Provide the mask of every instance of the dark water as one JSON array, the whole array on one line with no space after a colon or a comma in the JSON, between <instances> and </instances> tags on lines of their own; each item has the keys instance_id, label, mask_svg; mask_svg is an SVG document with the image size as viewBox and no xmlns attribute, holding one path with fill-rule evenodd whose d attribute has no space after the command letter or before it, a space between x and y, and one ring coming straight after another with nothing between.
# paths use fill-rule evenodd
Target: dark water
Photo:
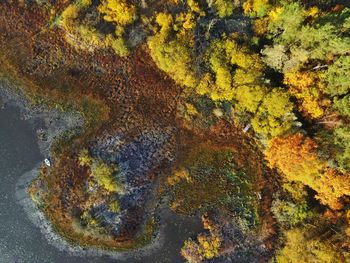
<instances>
[{"instance_id":1,"label":"dark water","mask_svg":"<svg viewBox=\"0 0 350 263\"><path fill-rule=\"evenodd\" d=\"M102 263L117 262L140 263L149 263L184 262L179 253L180 248L186 238L192 236L201 229L201 225L198 219L188 218L184 218L172 214L164 216L162 220L166 222L164 242L161 248L149 255L142 258L129 258L125 260L118 260L107 257L89 257L73 256L49 244L47 240L38 227L33 224L28 218L26 213L23 208L15 198L16 184L21 175L30 170L39 162L43 160L44 156L42 156L38 148L36 135L34 127L27 121L21 120L19 110L9 105L0 111L0 263L63 263L68 262L87 263L91 262Z\"/></svg>"}]
</instances>

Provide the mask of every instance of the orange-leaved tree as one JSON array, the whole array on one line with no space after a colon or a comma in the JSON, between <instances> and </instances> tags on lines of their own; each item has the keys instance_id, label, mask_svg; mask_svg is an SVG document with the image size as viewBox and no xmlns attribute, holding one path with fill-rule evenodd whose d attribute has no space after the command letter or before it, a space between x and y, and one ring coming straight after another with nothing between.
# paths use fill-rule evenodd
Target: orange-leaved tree
<instances>
[{"instance_id":1,"label":"orange-leaved tree","mask_svg":"<svg viewBox=\"0 0 350 263\"><path fill-rule=\"evenodd\" d=\"M321 203L327 205L333 209L338 209L342 208L341 198L346 195L350 195L350 175L341 174L335 170L329 168L327 162L320 159L317 153L317 145L312 139L307 137L300 133L297 133L292 135L283 137L276 137L271 139L265 152L265 156L271 167L277 168L283 173L284 177L283 179L289 182L292 181L301 183L311 188L317 192L316 198L320 200Z\"/></svg>"}]
</instances>

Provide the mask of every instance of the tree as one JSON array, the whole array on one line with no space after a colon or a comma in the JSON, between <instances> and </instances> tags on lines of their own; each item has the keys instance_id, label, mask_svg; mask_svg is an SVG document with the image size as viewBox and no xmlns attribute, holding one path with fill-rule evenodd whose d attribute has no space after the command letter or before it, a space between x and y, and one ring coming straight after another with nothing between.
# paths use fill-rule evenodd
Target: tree
<instances>
[{"instance_id":1,"label":"tree","mask_svg":"<svg viewBox=\"0 0 350 263\"><path fill-rule=\"evenodd\" d=\"M285 44L293 42L297 36L298 31L306 17L305 12L301 5L297 2L285 2L282 6L278 6L269 12L269 18L270 22L268 26L268 31L272 39L273 37L276 44L276 40L280 44Z\"/></svg>"},{"instance_id":2,"label":"tree","mask_svg":"<svg viewBox=\"0 0 350 263\"><path fill-rule=\"evenodd\" d=\"M196 87L196 93L200 95L211 94L215 88L215 84L212 77L210 73L205 73L202 77L200 81Z\"/></svg>"},{"instance_id":3,"label":"tree","mask_svg":"<svg viewBox=\"0 0 350 263\"><path fill-rule=\"evenodd\" d=\"M293 135L285 137L274 137L269 143L266 151L265 152L265 156L271 167L278 168L284 175L284 180L299 182L313 189L317 192L316 198L320 200L321 203L329 206L333 209L342 209L341 198L346 195L350 195L350 176L347 174L341 174L332 169L328 168L328 164L320 159L317 154L317 145L312 139L305 137L299 133Z\"/></svg>"},{"instance_id":4,"label":"tree","mask_svg":"<svg viewBox=\"0 0 350 263\"><path fill-rule=\"evenodd\" d=\"M311 60L328 60L331 54L336 55L343 54L349 50L350 46L350 38L343 33L346 27L346 19L342 20L343 25L339 24L335 25L328 23L326 18L323 20L308 21L307 18L311 16L315 16L315 10L306 10L298 3L292 3L284 2L281 6L277 6L276 8L269 12L268 36L273 39L273 45L265 48L261 53L265 56L265 60L267 64L276 69L283 72L287 72L291 70L297 70L307 62ZM340 17L345 16L349 17L349 13L344 11L336 16Z\"/></svg>"},{"instance_id":5,"label":"tree","mask_svg":"<svg viewBox=\"0 0 350 263\"><path fill-rule=\"evenodd\" d=\"M61 14L58 24L64 29L69 32L70 31L73 29L74 25L74 20L77 19L77 18L79 14L79 9L76 5L72 4L68 5Z\"/></svg>"},{"instance_id":6,"label":"tree","mask_svg":"<svg viewBox=\"0 0 350 263\"><path fill-rule=\"evenodd\" d=\"M185 241L184 245L181 250L181 254L188 262L193 263L198 263L202 262L204 258L201 252L201 248L199 244L197 244L194 240L190 239L189 239Z\"/></svg>"},{"instance_id":7,"label":"tree","mask_svg":"<svg viewBox=\"0 0 350 263\"><path fill-rule=\"evenodd\" d=\"M232 0L206 0L210 3L208 4L213 7L216 11L220 18L225 18L223 17L231 16L233 12L235 7L236 7L234 1Z\"/></svg>"},{"instance_id":8,"label":"tree","mask_svg":"<svg viewBox=\"0 0 350 263\"><path fill-rule=\"evenodd\" d=\"M272 68L278 71L282 71L284 67L285 62L289 59L288 55L286 54L286 50L287 50L285 46L280 44L277 44L271 47L266 47L262 52L264 62Z\"/></svg>"},{"instance_id":9,"label":"tree","mask_svg":"<svg viewBox=\"0 0 350 263\"><path fill-rule=\"evenodd\" d=\"M261 71L263 68L259 55L251 52L244 46L239 45L238 43L233 40L228 40L223 44L225 44L225 48L226 52L227 55L230 60L231 65L235 66L236 67L237 66L243 70L245 70L248 75L252 75L256 77L249 76L249 79L258 79L262 75Z\"/></svg>"},{"instance_id":10,"label":"tree","mask_svg":"<svg viewBox=\"0 0 350 263\"><path fill-rule=\"evenodd\" d=\"M350 174L345 174L339 173L336 169L328 168L317 181L317 184L315 188L318 193L316 197L318 199L324 204L328 205L334 209L339 209L343 208L343 204L340 199L345 196L350 196Z\"/></svg>"},{"instance_id":11,"label":"tree","mask_svg":"<svg viewBox=\"0 0 350 263\"><path fill-rule=\"evenodd\" d=\"M286 227L289 227L297 225L314 216L316 214L312 212L309 207L306 201L298 202L286 201L278 199L273 202L271 210L273 212L274 216L280 224Z\"/></svg>"},{"instance_id":12,"label":"tree","mask_svg":"<svg viewBox=\"0 0 350 263\"><path fill-rule=\"evenodd\" d=\"M103 161L99 159L95 159L89 156L87 149L80 151L79 158L79 165L87 167L90 169L90 176L96 181L98 185L102 187L106 190L110 192L124 192L124 187L115 179L113 174L117 171L116 167L112 165L112 166L106 165Z\"/></svg>"},{"instance_id":13,"label":"tree","mask_svg":"<svg viewBox=\"0 0 350 263\"><path fill-rule=\"evenodd\" d=\"M149 38L148 45L150 52L152 58L160 69L164 71L168 74L178 83L185 86L194 88L197 83L197 79L192 68L193 63L192 58L191 49L189 45L190 43L185 39L178 35L174 37L170 36L172 29L173 20L171 14L159 13L156 18L158 24L161 28L154 36Z\"/></svg>"},{"instance_id":14,"label":"tree","mask_svg":"<svg viewBox=\"0 0 350 263\"><path fill-rule=\"evenodd\" d=\"M96 29L96 25L92 25L84 23L79 20L79 14L86 9L91 5L91 1L87 0L79 1L74 4L69 5L62 13L59 20L59 26L66 31L65 40L70 44L76 48L85 50L89 51L93 51L97 48L112 48L118 56L127 56L129 53L129 51L122 36L124 32L124 28L118 25L116 28L115 34L110 34L106 35L100 32Z\"/></svg>"},{"instance_id":15,"label":"tree","mask_svg":"<svg viewBox=\"0 0 350 263\"><path fill-rule=\"evenodd\" d=\"M348 75L350 71L350 56L346 55L343 55L338 58L332 65L328 67L323 76L323 78L327 85L326 86L324 91L332 96L345 94L349 91L350 87L350 79ZM350 45L349 43L348 50L350 50Z\"/></svg>"},{"instance_id":16,"label":"tree","mask_svg":"<svg viewBox=\"0 0 350 263\"><path fill-rule=\"evenodd\" d=\"M201 16L204 16L205 14L203 10L201 8L198 2L198 0L188 0L187 3L188 6L191 11L197 13Z\"/></svg>"},{"instance_id":17,"label":"tree","mask_svg":"<svg viewBox=\"0 0 350 263\"><path fill-rule=\"evenodd\" d=\"M108 46L112 48L118 56L124 57L128 55L129 54L129 50L126 44L124 39L121 37L115 37L110 34L106 36L105 41L106 46Z\"/></svg>"},{"instance_id":18,"label":"tree","mask_svg":"<svg viewBox=\"0 0 350 263\"><path fill-rule=\"evenodd\" d=\"M66 37L66 38L72 45L80 49L84 49L87 50L92 51L96 48L106 48L107 46L106 42L105 41L105 35L102 34L92 27L83 25L78 25L78 23L75 27L73 35L76 36L72 38Z\"/></svg>"},{"instance_id":19,"label":"tree","mask_svg":"<svg viewBox=\"0 0 350 263\"><path fill-rule=\"evenodd\" d=\"M238 102L237 109L254 113L256 112L259 106L268 92L268 88L261 86L241 86L237 91L235 96L235 100Z\"/></svg>"},{"instance_id":20,"label":"tree","mask_svg":"<svg viewBox=\"0 0 350 263\"><path fill-rule=\"evenodd\" d=\"M271 47L266 47L262 50L261 54L263 55L263 61L272 68L276 69L278 71L283 72L287 72L299 69L302 65L308 61L309 57L309 52L303 48L297 47L290 45L290 48L287 48L287 45L275 44Z\"/></svg>"},{"instance_id":21,"label":"tree","mask_svg":"<svg viewBox=\"0 0 350 263\"><path fill-rule=\"evenodd\" d=\"M350 118L350 95L343 96L345 97L339 98L335 97L333 101L333 108L338 111L343 116Z\"/></svg>"},{"instance_id":22,"label":"tree","mask_svg":"<svg viewBox=\"0 0 350 263\"><path fill-rule=\"evenodd\" d=\"M344 169L350 169L350 127L348 124L348 126L336 128L334 131L334 144L337 148L336 155L336 159L339 165Z\"/></svg>"},{"instance_id":23,"label":"tree","mask_svg":"<svg viewBox=\"0 0 350 263\"><path fill-rule=\"evenodd\" d=\"M291 129L295 118L294 114L292 113L293 105L289 99L289 95L287 93L277 89L274 89L266 95L263 100L257 111L257 112L252 120L252 126L256 132L268 137L273 137L284 133Z\"/></svg>"},{"instance_id":24,"label":"tree","mask_svg":"<svg viewBox=\"0 0 350 263\"><path fill-rule=\"evenodd\" d=\"M278 252L276 258L276 262L281 263L290 263L311 262L334 263L340 262L344 262L341 253L336 250L331 244L327 243L316 236L316 237L310 235L310 229L306 228L298 228L287 231L285 235L286 237L286 243L284 247Z\"/></svg>"},{"instance_id":25,"label":"tree","mask_svg":"<svg viewBox=\"0 0 350 263\"><path fill-rule=\"evenodd\" d=\"M204 76L205 79L199 85L201 86L197 89L202 93L206 93L214 100L233 100L236 90L239 94L239 87L259 83L262 73L262 64L258 55L259 54L253 54L245 47L238 44L232 39L214 40L209 50L209 58L210 68L215 78L215 85L214 85L211 77L207 75Z\"/></svg>"},{"instance_id":26,"label":"tree","mask_svg":"<svg viewBox=\"0 0 350 263\"><path fill-rule=\"evenodd\" d=\"M118 200L114 200L110 203L109 204L109 211L113 212L114 213L119 213L121 209L121 208L120 204Z\"/></svg>"},{"instance_id":27,"label":"tree","mask_svg":"<svg viewBox=\"0 0 350 263\"><path fill-rule=\"evenodd\" d=\"M301 28L296 36L297 36L296 40L300 43L299 47L308 51L309 53L309 58L314 59L321 60L325 60L331 54L342 54L350 49L350 37L340 36L341 32L341 27L328 24L322 25L317 25L317 24L313 26L308 25L301 27Z\"/></svg>"},{"instance_id":28,"label":"tree","mask_svg":"<svg viewBox=\"0 0 350 263\"><path fill-rule=\"evenodd\" d=\"M173 77L176 82L185 86L190 87L194 87L197 81L192 69L192 63L191 52L189 48L182 42L177 40L173 40L168 42L159 42L159 38L153 36L148 42L148 46L151 52L151 56L156 63L158 67Z\"/></svg>"},{"instance_id":29,"label":"tree","mask_svg":"<svg viewBox=\"0 0 350 263\"><path fill-rule=\"evenodd\" d=\"M262 17L264 18L256 19L254 21L254 26L253 24L254 33L259 36L262 36L266 34L267 32L268 23L269 21L267 17Z\"/></svg>"},{"instance_id":30,"label":"tree","mask_svg":"<svg viewBox=\"0 0 350 263\"><path fill-rule=\"evenodd\" d=\"M211 48L212 52L211 52L209 60L211 69L215 75L215 84L214 90L211 90L210 97L214 100L232 100L234 95L232 83L232 79L230 63L226 55L226 51L225 42L217 40L213 43Z\"/></svg>"},{"instance_id":31,"label":"tree","mask_svg":"<svg viewBox=\"0 0 350 263\"><path fill-rule=\"evenodd\" d=\"M266 15L270 7L269 2L268 0L245 0L243 7L244 13L253 17L262 17Z\"/></svg>"},{"instance_id":32,"label":"tree","mask_svg":"<svg viewBox=\"0 0 350 263\"><path fill-rule=\"evenodd\" d=\"M315 142L311 139L306 137L300 133L296 134L284 137L276 137L269 141L267 149L265 152L265 156L271 167L280 169L279 170L284 174L287 181L292 181L301 182L305 185L314 185L314 179L320 175L320 171L324 168L324 164L319 160L316 152L317 146Z\"/></svg>"},{"instance_id":33,"label":"tree","mask_svg":"<svg viewBox=\"0 0 350 263\"><path fill-rule=\"evenodd\" d=\"M222 240L221 233L220 235L220 230L217 225L213 224L207 217L202 217L203 224L205 228L209 230L209 234L202 234L202 233L197 236L198 243L191 239L187 240L181 250L181 254L185 257L188 262L198 263L206 260L211 259L219 255L219 250L221 246Z\"/></svg>"},{"instance_id":34,"label":"tree","mask_svg":"<svg viewBox=\"0 0 350 263\"><path fill-rule=\"evenodd\" d=\"M156 22L160 27L160 29L156 36L162 41L164 42L171 32L173 23L173 18L171 14L163 13L158 13L156 16Z\"/></svg>"},{"instance_id":35,"label":"tree","mask_svg":"<svg viewBox=\"0 0 350 263\"><path fill-rule=\"evenodd\" d=\"M91 176L96 180L98 184L110 192L115 192L119 191L117 182L115 181L113 177L113 173L115 172L115 168L111 166L109 166L104 163L100 161L93 162L91 166Z\"/></svg>"},{"instance_id":36,"label":"tree","mask_svg":"<svg viewBox=\"0 0 350 263\"><path fill-rule=\"evenodd\" d=\"M137 13L136 8L134 5L130 4L125 0L103 0L99 6L98 7L98 11L104 14L104 19L109 22L113 22L119 25L125 26L126 25L133 23L136 19L137 18L136 11Z\"/></svg>"},{"instance_id":37,"label":"tree","mask_svg":"<svg viewBox=\"0 0 350 263\"><path fill-rule=\"evenodd\" d=\"M284 84L289 85L289 91L292 95L296 97L300 103L299 109L306 116L312 118L321 118L324 114L323 103L320 91L324 88L316 73L310 72L291 71L284 74Z\"/></svg>"},{"instance_id":38,"label":"tree","mask_svg":"<svg viewBox=\"0 0 350 263\"><path fill-rule=\"evenodd\" d=\"M89 156L88 150L86 149L82 149L84 150L81 150L78 157L80 167L81 166L90 166L92 164L93 160L93 158Z\"/></svg>"},{"instance_id":39,"label":"tree","mask_svg":"<svg viewBox=\"0 0 350 263\"><path fill-rule=\"evenodd\" d=\"M182 12L176 15L176 16L174 28L178 29L177 28L177 24L179 24L179 28L181 29L182 28L186 30L194 29L196 24L196 17L195 13L191 12ZM180 30L179 35L182 34L186 34L186 31L182 30Z\"/></svg>"}]
</instances>

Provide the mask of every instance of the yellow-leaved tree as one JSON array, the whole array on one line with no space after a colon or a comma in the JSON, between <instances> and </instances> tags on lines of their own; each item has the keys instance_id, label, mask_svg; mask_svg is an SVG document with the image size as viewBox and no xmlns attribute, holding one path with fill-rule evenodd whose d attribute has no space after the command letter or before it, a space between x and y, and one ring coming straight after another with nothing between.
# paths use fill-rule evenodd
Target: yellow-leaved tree
<instances>
[{"instance_id":1,"label":"yellow-leaved tree","mask_svg":"<svg viewBox=\"0 0 350 263\"><path fill-rule=\"evenodd\" d=\"M218 16L221 18L227 17L232 15L235 7L235 4L233 0L210 0L212 1L207 1L209 2L209 6L213 7L216 11Z\"/></svg>"},{"instance_id":2,"label":"yellow-leaved tree","mask_svg":"<svg viewBox=\"0 0 350 263\"><path fill-rule=\"evenodd\" d=\"M204 228L209 230L209 234L199 234L197 237L197 242L191 239L186 240L181 250L181 254L185 257L188 262L201 262L205 260L211 259L219 255L219 251L221 247L222 243L222 236L218 226L212 222L204 215L202 218Z\"/></svg>"},{"instance_id":3,"label":"yellow-leaved tree","mask_svg":"<svg viewBox=\"0 0 350 263\"><path fill-rule=\"evenodd\" d=\"M137 11L135 6L131 4L130 4L125 0L103 0L99 6L98 7L98 11L104 14L104 19L109 22L113 22L119 25L125 26L126 25L130 24L136 20L137 16Z\"/></svg>"},{"instance_id":4,"label":"yellow-leaved tree","mask_svg":"<svg viewBox=\"0 0 350 263\"><path fill-rule=\"evenodd\" d=\"M263 98L252 120L252 125L255 131L256 132L265 136L266 137L272 137L280 135L290 130L295 120L295 117L292 111L293 109L293 103L290 101L289 94L279 89L273 89L265 96Z\"/></svg>"},{"instance_id":5,"label":"yellow-leaved tree","mask_svg":"<svg viewBox=\"0 0 350 263\"><path fill-rule=\"evenodd\" d=\"M286 232L286 243L284 248L283 248L277 253L276 260L277 263L296 263L307 262L338 263L345 262L343 257L340 252L329 243L325 240L323 240L316 236L310 236L310 229L306 228L296 228L298 229L293 229Z\"/></svg>"},{"instance_id":6,"label":"yellow-leaved tree","mask_svg":"<svg viewBox=\"0 0 350 263\"><path fill-rule=\"evenodd\" d=\"M186 87L190 87L192 88L196 86L197 80L192 67L193 64L191 44L190 40L192 33L184 34L186 30L190 31L192 27L191 26L185 27L184 25L182 33L175 34L173 27L173 18L171 14L163 13L159 13L156 17L156 21L160 28L156 33L156 34L148 39L148 45L150 52L152 58L160 69L164 71L174 79L177 83Z\"/></svg>"},{"instance_id":7,"label":"yellow-leaved tree","mask_svg":"<svg viewBox=\"0 0 350 263\"><path fill-rule=\"evenodd\" d=\"M315 118L321 118L324 114L324 108L326 105L325 100L322 100L321 93L323 86L317 74L314 72L291 71L284 74L284 82L289 88L290 93L297 98L300 103L299 109L306 117Z\"/></svg>"},{"instance_id":8,"label":"yellow-leaved tree","mask_svg":"<svg viewBox=\"0 0 350 263\"><path fill-rule=\"evenodd\" d=\"M259 83L262 73L262 64L257 54L252 53L245 47L236 43L234 39L222 39L213 41L209 50L208 49L209 63L212 74L208 73L205 74L196 89L198 94L207 94L212 99L218 101L227 100L231 100L235 97L236 89L238 94L240 87L244 88L248 85L253 85Z\"/></svg>"},{"instance_id":9,"label":"yellow-leaved tree","mask_svg":"<svg viewBox=\"0 0 350 263\"><path fill-rule=\"evenodd\" d=\"M262 17L266 15L270 7L269 2L269 0L245 0L243 4L243 7L244 13L250 16L257 17Z\"/></svg>"}]
</instances>

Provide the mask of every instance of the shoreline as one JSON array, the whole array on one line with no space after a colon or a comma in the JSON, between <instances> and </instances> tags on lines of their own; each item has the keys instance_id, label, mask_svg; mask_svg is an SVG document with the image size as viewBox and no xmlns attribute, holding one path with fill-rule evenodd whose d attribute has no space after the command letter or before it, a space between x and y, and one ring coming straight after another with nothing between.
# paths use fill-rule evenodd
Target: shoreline
<instances>
[{"instance_id":1,"label":"shoreline","mask_svg":"<svg viewBox=\"0 0 350 263\"><path fill-rule=\"evenodd\" d=\"M96 257L107 256L111 258L125 261L133 257L138 258L149 255L162 247L164 240L163 234L165 227L164 221L160 218L156 235L149 244L141 248L133 249L129 251L120 251L106 248L84 247L76 244L72 244L56 231L53 224L48 220L44 214L33 201L29 194L28 189L32 181L36 179L39 173L39 168L43 163L45 158L51 158L51 147L60 136L66 131L72 129L78 134L83 127L83 120L79 113L75 112L63 112L55 109L51 110L44 106L31 106L21 89L13 84L7 79L0 78L0 107L12 106L18 108L20 111L21 118L29 122L34 129L43 131L46 137L46 140L37 139L40 152L43 157L42 161L36 164L32 170L28 171L19 177L16 184L16 199L21 205L30 221L38 228L48 242L50 244L59 250L67 252L73 256L87 257L85 256Z\"/></svg>"},{"instance_id":2,"label":"shoreline","mask_svg":"<svg viewBox=\"0 0 350 263\"><path fill-rule=\"evenodd\" d=\"M151 243L140 249L133 249L129 251L123 252L115 250L109 250L101 248L85 247L78 245L73 245L57 232L51 222L46 218L44 214L36 205L32 200L28 192L28 187L33 180L37 177L41 163L38 163L32 170L25 173L18 180L16 186L16 198L25 211L29 219L34 225L40 229L40 231L45 237L48 242L59 250L67 252L73 256L87 257L85 256L96 257L108 256L111 258L125 261L137 255L139 257L146 256L161 248L164 240L164 235L162 235L164 228L164 224L161 224L157 236L153 239Z\"/></svg>"}]
</instances>

